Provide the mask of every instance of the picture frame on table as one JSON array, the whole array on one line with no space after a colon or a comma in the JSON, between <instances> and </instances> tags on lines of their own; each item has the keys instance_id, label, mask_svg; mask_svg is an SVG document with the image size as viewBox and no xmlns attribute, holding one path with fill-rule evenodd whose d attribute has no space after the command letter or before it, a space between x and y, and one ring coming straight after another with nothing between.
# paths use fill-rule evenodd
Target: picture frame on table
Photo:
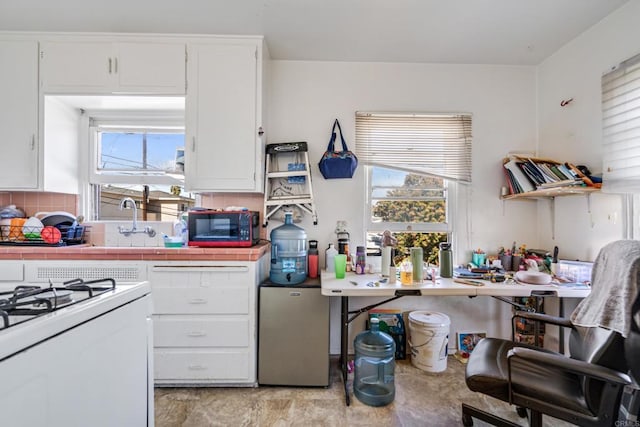
<instances>
[{"instance_id":1,"label":"picture frame on table","mask_svg":"<svg viewBox=\"0 0 640 427\"><path fill-rule=\"evenodd\" d=\"M457 340L458 352L461 353L471 354L473 350L477 344L480 340L486 337L486 331L478 332L463 332L461 331L457 333Z\"/></svg>"}]
</instances>

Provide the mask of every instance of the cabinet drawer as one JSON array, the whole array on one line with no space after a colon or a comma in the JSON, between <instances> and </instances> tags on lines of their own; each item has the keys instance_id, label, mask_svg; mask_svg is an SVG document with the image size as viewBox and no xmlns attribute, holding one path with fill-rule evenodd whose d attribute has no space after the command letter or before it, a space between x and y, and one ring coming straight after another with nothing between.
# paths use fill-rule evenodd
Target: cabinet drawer
<instances>
[{"instance_id":1,"label":"cabinet drawer","mask_svg":"<svg viewBox=\"0 0 640 427\"><path fill-rule=\"evenodd\" d=\"M248 314L255 300L255 280L252 269L245 265L212 266L178 265L154 265L150 272L150 280L152 287L152 296L154 303L155 314Z\"/></svg>"},{"instance_id":2,"label":"cabinet drawer","mask_svg":"<svg viewBox=\"0 0 640 427\"><path fill-rule=\"evenodd\" d=\"M248 317L234 318L211 319L205 316L153 316L154 347L249 347L249 321Z\"/></svg>"},{"instance_id":3,"label":"cabinet drawer","mask_svg":"<svg viewBox=\"0 0 640 427\"><path fill-rule=\"evenodd\" d=\"M255 367L251 365L252 358L247 350L230 351L173 349L155 349L154 354L154 380L165 380L178 383L183 381L187 382L197 380L203 382L215 383L250 382L255 382Z\"/></svg>"},{"instance_id":4,"label":"cabinet drawer","mask_svg":"<svg viewBox=\"0 0 640 427\"><path fill-rule=\"evenodd\" d=\"M152 287L152 296L155 314L249 314L249 289L246 287L223 287L209 288L205 287L191 288L178 288Z\"/></svg>"}]
</instances>

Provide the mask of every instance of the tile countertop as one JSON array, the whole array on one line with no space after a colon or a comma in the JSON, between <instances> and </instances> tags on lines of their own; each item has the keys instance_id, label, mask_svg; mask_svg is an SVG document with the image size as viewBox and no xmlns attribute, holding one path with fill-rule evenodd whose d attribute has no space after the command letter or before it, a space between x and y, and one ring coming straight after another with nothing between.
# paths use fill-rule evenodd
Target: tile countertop
<instances>
[{"instance_id":1,"label":"tile countertop","mask_svg":"<svg viewBox=\"0 0 640 427\"><path fill-rule=\"evenodd\" d=\"M12 246L0 246L0 260L92 260L173 260L248 261L256 261L270 250L270 243L262 242L250 248L205 248L195 247L175 248L153 247L110 247L82 245L62 247Z\"/></svg>"}]
</instances>

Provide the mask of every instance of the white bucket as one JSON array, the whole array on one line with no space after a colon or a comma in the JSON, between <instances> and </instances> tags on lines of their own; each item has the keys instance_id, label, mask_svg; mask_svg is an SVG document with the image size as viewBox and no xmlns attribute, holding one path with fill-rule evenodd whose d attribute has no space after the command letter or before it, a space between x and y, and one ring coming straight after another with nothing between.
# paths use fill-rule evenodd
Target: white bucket
<instances>
[{"instance_id":1,"label":"white bucket","mask_svg":"<svg viewBox=\"0 0 640 427\"><path fill-rule=\"evenodd\" d=\"M409 344L412 365L422 370L429 372L441 372L445 370L447 366L448 342L450 323L449 317L443 313L423 311L415 311L410 313L408 317L409 323Z\"/></svg>"}]
</instances>

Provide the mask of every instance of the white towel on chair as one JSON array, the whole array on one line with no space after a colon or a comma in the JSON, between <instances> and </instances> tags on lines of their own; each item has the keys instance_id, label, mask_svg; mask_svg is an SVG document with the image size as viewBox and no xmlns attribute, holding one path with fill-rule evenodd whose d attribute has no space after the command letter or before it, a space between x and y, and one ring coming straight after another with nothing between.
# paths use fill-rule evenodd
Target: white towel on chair
<instances>
[{"instance_id":1,"label":"white towel on chair","mask_svg":"<svg viewBox=\"0 0 640 427\"><path fill-rule=\"evenodd\" d=\"M573 324L586 327L601 327L619 332L624 338L628 336L631 324L631 307L637 295L640 282L640 241L630 240L620 240L611 243L602 248L594 263L592 273L592 282L590 295L580 302L570 317Z\"/></svg>"}]
</instances>

